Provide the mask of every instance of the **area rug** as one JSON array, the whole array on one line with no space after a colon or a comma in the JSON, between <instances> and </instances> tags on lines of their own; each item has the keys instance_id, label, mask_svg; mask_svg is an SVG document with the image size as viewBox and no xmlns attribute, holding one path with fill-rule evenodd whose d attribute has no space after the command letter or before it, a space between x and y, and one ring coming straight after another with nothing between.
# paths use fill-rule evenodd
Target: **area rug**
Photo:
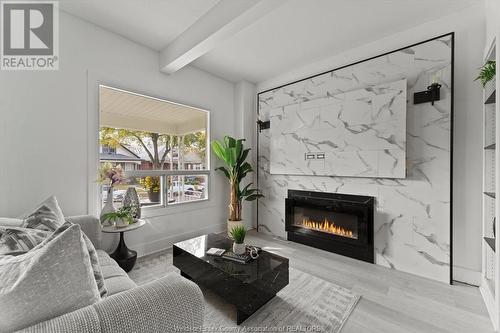
<instances>
[{"instance_id":1,"label":"area rug","mask_svg":"<svg viewBox=\"0 0 500 333\"><path fill-rule=\"evenodd\" d=\"M360 297L349 290L296 269L290 268L289 275L289 285L282 290L270 301L239 326L236 325L236 308L215 294L202 287L205 300L204 332L214 333L219 332L323 332L334 333L339 332L358 302ZM129 273L130 277L140 285L162 277L166 274L179 271L170 263L172 262L171 253L167 252L148 256L139 260L133 271Z\"/></svg>"},{"instance_id":2,"label":"area rug","mask_svg":"<svg viewBox=\"0 0 500 333\"><path fill-rule=\"evenodd\" d=\"M236 310L233 305L227 303L209 290L202 288L206 303L204 324L205 332L325 332L334 333L339 332L358 302L360 297L349 290L296 269L291 268L289 273L289 285L279 292L276 297L260 309L239 326L236 326Z\"/></svg>"}]
</instances>

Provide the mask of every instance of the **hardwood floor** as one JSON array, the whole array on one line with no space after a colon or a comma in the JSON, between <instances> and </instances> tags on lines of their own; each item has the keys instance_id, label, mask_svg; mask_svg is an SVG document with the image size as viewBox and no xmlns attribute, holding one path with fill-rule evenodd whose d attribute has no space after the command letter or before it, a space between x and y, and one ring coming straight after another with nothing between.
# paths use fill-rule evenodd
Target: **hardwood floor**
<instances>
[{"instance_id":1,"label":"hardwood floor","mask_svg":"<svg viewBox=\"0 0 500 333\"><path fill-rule=\"evenodd\" d=\"M494 331L478 288L460 284L449 285L345 257L299 244L278 239L252 231L247 237L247 242L264 248L290 259L290 266L349 289L363 296L343 328L342 333L379 332L387 333L392 332L455 332L474 333ZM172 265L172 249L138 259L137 267L148 265L148 274L138 274L136 268L130 273L131 278L140 284L159 277L170 271L177 271Z\"/></svg>"}]
</instances>

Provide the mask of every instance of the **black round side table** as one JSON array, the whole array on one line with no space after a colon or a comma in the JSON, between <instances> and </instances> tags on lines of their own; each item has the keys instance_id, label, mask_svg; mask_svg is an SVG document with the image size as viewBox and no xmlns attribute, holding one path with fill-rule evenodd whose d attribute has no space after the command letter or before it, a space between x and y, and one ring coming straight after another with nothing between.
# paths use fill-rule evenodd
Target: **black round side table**
<instances>
[{"instance_id":1,"label":"black round side table","mask_svg":"<svg viewBox=\"0 0 500 333\"><path fill-rule=\"evenodd\" d=\"M127 272L131 271L135 264L137 257L137 252L128 248L125 243L124 237L124 233L130 231L135 230L145 225L145 220L140 219L135 223L124 227L108 226L102 226L102 232L107 233L120 233L120 238L119 243L116 249L110 256L112 258L116 261L121 268Z\"/></svg>"}]
</instances>

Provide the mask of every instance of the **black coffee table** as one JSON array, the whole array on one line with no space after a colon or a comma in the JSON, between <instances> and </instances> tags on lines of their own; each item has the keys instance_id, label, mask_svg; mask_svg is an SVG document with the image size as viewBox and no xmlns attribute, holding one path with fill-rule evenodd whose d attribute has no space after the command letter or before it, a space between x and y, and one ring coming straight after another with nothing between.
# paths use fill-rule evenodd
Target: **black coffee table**
<instances>
[{"instance_id":1,"label":"black coffee table","mask_svg":"<svg viewBox=\"0 0 500 333\"><path fill-rule=\"evenodd\" d=\"M224 236L216 234L209 234L174 244L173 251L173 264L181 271L181 275L210 290L217 294L228 302L234 304L237 310L237 324L240 324L271 299L283 288L289 283L289 259L265 251L261 251L258 259L246 264L242 264L218 257L210 256L205 254L208 249L213 247L217 248L230 249L232 245L232 241Z\"/></svg>"}]
</instances>

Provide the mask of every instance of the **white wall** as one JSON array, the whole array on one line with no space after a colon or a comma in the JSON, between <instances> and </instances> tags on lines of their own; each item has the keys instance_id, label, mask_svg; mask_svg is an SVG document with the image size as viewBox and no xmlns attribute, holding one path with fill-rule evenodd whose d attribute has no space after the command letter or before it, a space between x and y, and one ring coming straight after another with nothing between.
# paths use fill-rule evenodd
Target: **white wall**
<instances>
[{"instance_id":1,"label":"white wall","mask_svg":"<svg viewBox=\"0 0 500 333\"><path fill-rule=\"evenodd\" d=\"M245 147L252 148L248 157L247 160L256 170L256 149L251 147L256 147L255 141L256 121L256 116L255 112L256 106L256 88L254 84L246 81L240 81L235 86L235 106L234 110L235 114L234 124L235 130L235 136L239 138L245 138ZM256 201L249 202L243 201L243 208L242 217L247 228L256 228ZM255 172L248 175L244 180L242 186L244 186L249 183L253 183L252 188L256 186L256 172Z\"/></svg>"},{"instance_id":2,"label":"white wall","mask_svg":"<svg viewBox=\"0 0 500 333\"><path fill-rule=\"evenodd\" d=\"M233 135L234 84L197 69L188 67L170 76L160 73L158 53L109 32L65 13L60 13L60 70L47 72L20 71L0 72L0 216L17 216L28 210L51 194L56 194L65 215L85 214L92 205L88 201L90 189L94 188L96 176L89 166L96 166L96 151L98 123L97 86L99 82L210 110L212 138L219 138L226 134ZM226 204L226 183L222 176L212 173L209 202L189 204L173 209L174 214L151 218L148 225L127 235L127 244L142 254L168 247L172 241L193 235L225 228ZM106 240L106 248L113 248L109 236Z\"/></svg>"},{"instance_id":3,"label":"white wall","mask_svg":"<svg viewBox=\"0 0 500 333\"><path fill-rule=\"evenodd\" d=\"M492 41L495 37L497 35L499 24L500 4L500 0L485 0L486 25L486 42L485 44L488 48L492 43ZM485 50L486 53L490 50Z\"/></svg>"},{"instance_id":4,"label":"white wall","mask_svg":"<svg viewBox=\"0 0 500 333\"><path fill-rule=\"evenodd\" d=\"M453 166L454 178L453 205L454 223L453 243L454 275L455 279L474 284L479 283L479 272L481 268L481 197L482 129L480 109L482 94L480 85L473 81L482 62L482 57L485 40L485 25L484 4L482 3L451 15L361 46L335 56L327 56L321 60L257 84L258 92L358 61L365 59L450 32L455 31L455 79L454 138L454 161Z\"/></svg>"}]
</instances>

